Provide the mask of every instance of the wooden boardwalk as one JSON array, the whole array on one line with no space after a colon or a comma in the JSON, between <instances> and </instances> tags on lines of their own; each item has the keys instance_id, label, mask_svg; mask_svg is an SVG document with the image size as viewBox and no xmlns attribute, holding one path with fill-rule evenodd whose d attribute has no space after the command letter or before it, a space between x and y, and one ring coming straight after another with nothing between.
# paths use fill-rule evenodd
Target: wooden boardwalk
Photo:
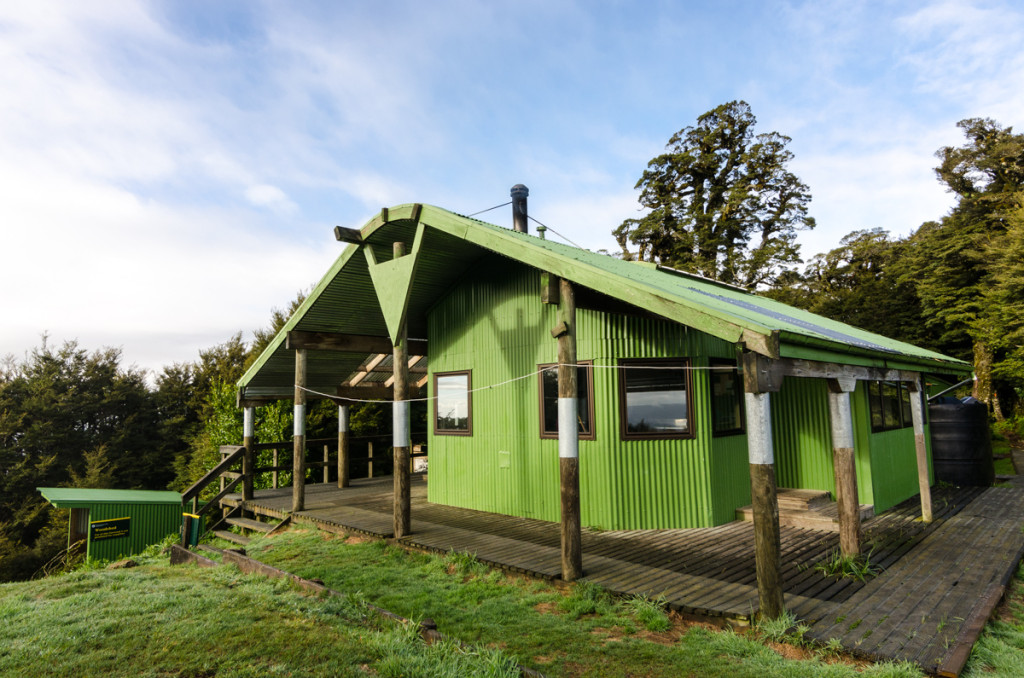
<instances>
[{"instance_id":1,"label":"wooden boardwalk","mask_svg":"<svg viewBox=\"0 0 1024 678\"><path fill-rule=\"evenodd\" d=\"M935 520L927 525L918 520L919 506L913 499L864 522L864 537L873 562L885 571L869 583L825 577L813 568L838 548L837 533L781 527L785 604L810 626L809 637L824 643L836 637L847 650L872 658L908 659L930 670L958 674L980 628L996 604L1024 549L1024 488L933 489ZM735 522L713 528L677 530L617 531L583 530L584 577L618 594L642 594L663 598L671 608L691 614L746 622L758 610L752 523ZM412 482L412 533L400 541L412 546L443 552L451 550L474 553L479 560L511 570L552 580L560 574L559 524L434 504L426 501L426 479L414 474ZM330 485L306 485L306 510L292 516L293 521L310 523L332 532L357 532L392 538L392 479L355 480L345 491ZM291 506L291 488L258 491L247 507L258 513L283 518Z\"/></svg>"}]
</instances>

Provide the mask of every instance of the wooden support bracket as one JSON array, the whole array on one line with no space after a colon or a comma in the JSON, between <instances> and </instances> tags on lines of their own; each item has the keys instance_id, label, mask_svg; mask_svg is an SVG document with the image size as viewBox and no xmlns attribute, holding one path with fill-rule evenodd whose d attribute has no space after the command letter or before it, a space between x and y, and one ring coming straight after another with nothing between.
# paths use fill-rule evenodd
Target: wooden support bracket
<instances>
[{"instance_id":1,"label":"wooden support bracket","mask_svg":"<svg viewBox=\"0 0 1024 678\"><path fill-rule=\"evenodd\" d=\"M564 321L560 321L555 327L550 330L551 336L554 338L559 338L565 335L570 331L567 325Z\"/></svg>"},{"instance_id":2,"label":"wooden support bracket","mask_svg":"<svg viewBox=\"0 0 1024 678\"><path fill-rule=\"evenodd\" d=\"M336 226L334 229L334 234L337 241L355 244L362 244L362 234L360 230Z\"/></svg>"}]
</instances>

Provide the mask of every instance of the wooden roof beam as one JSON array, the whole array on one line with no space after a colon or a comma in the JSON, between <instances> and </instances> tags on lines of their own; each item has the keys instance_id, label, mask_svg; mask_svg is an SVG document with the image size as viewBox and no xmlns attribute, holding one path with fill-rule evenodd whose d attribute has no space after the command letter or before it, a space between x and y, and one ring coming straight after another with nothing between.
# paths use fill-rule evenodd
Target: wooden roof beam
<instances>
[{"instance_id":1,"label":"wooden roof beam","mask_svg":"<svg viewBox=\"0 0 1024 678\"><path fill-rule=\"evenodd\" d=\"M354 353L386 353L390 354L393 350L393 345L389 337L328 332L318 332L293 330L287 333L286 349L301 349L324 350ZM427 341L422 339L408 339L410 353L421 356L427 356Z\"/></svg>"},{"instance_id":2,"label":"wooden roof beam","mask_svg":"<svg viewBox=\"0 0 1024 678\"><path fill-rule=\"evenodd\" d=\"M381 353L373 357L367 365L359 370L353 378L346 384L349 386L355 387L381 364L388 356L388 354Z\"/></svg>"},{"instance_id":3,"label":"wooden roof beam","mask_svg":"<svg viewBox=\"0 0 1024 678\"><path fill-rule=\"evenodd\" d=\"M408 361L407 364L410 368L414 365L420 360L422 356L411 356ZM394 380L394 374L384 382L385 387L389 387L393 386Z\"/></svg>"}]
</instances>

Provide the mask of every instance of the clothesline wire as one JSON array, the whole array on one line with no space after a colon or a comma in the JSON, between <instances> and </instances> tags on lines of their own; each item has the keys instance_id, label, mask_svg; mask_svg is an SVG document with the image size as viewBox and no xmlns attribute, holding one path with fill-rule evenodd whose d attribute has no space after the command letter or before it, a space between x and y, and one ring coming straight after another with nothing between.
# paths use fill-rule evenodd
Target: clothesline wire
<instances>
[{"instance_id":1,"label":"clothesline wire","mask_svg":"<svg viewBox=\"0 0 1024 678\"><path fill-rule=\"evenodd\" d=\"M548 230L552 231L556 235L560 237L579 249L586 249L581 246L567 237L563 235L551 227L544 224L538 220L533 217L528 215L528 218Z\"/></svg>"},{"instance_id":2,"label":"clothesline wire","mask_svg":"<svg viewBox=\"0 0 1024 678\"><path fill-rule=\"evenodd\" d=\"M662 366L648 365L604 365L582 364L570 364L569 367L603 369L657 370L708 371L732 371L737 370L737 366L700 366L666 365ZM467 394L498 388L519 381L531 378L545 372L558 369L559 365L555 364L541 367L532 372L500 382L467 390ZM328 394L300 385L299 390L333 400L342 400L361 403L382 402L378 399L360 399ZM438 395L419 398L411 398L399 401L386 401L389 402L425 402L439 399Z\"/></svg>"},{"instance_id":3,"label":"clothesline wire","mask_svg":"<svg viewBox=\"0 0 1024 678\"><path fill-rule=\"evenodd\" d=\"M511 204L512 201L508 201L508 202L470 214L465 216L471 217L491 211Z\"/></svg>"}]
</instances>

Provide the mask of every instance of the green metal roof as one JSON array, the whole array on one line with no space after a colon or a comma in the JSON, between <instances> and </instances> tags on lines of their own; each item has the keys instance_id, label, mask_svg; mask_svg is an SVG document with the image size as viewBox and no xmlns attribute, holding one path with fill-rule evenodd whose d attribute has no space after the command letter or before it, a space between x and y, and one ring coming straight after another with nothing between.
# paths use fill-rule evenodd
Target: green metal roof
<instances>
[{"instance_id":1,"label":"green metal roof","mask_svg":"<svg viewBox=\"0 0 1024 678\"><path fill-rule=\"evenodd\" d=\"M514 231L428 205L401 205L381 212L362 228L362 245L349 245L277 336L239 382L242 397L290 397L294 376L294 359L284 342L290 330L329 332L387 337L387 329L370 276L366 257L356 253L363 247L371 247L378 262L390 260L393 242L400 241L411 247L418 223L426 226L408 308L408 337L426 338L426 311L481 257L497 253L669 319L764 354L837 363L956 374L970 373L970 364L831 320L731 286L648 263L627 261ZM312 350L308 355L307 386L329 394L364 361L366 355Z\"/></svg>"},{"instance_id":2,"label":"green metal roof","mask_svg":"<svg viewBox=\"0 0 1024 678\"><path fill-rule=\"evenodd\" d=\"M99 504L181 504L181 494L171 491L162 491L74 488L45 488L36 488L48 502L59 508L81 508Z\"/></svg>"}]
</instances>

